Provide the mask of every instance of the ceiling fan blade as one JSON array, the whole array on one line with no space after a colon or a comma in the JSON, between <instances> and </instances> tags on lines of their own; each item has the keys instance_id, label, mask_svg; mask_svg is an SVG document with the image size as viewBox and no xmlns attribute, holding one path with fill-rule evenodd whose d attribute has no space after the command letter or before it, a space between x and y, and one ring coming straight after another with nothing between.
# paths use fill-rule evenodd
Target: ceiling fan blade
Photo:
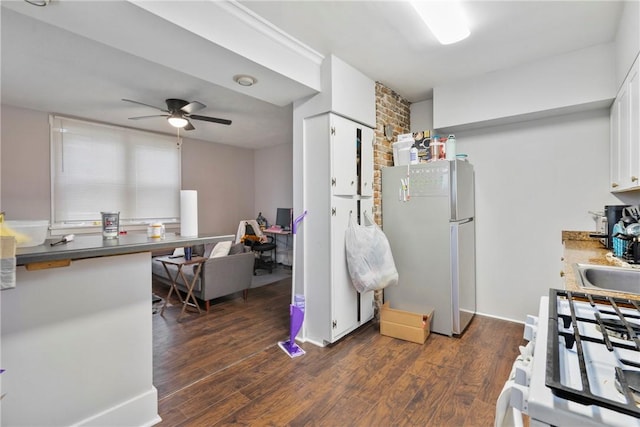
<instances>
[{"instance_id":1,"label":"ceiling fan blade","mask_svg":"<svg viewBox=\"0 0 640 427\"><path fill-rule=\"evenodd\" d=\"M187 120L188 123L183 129L187 131L194 130L195 128L190 121Z\"/></svg>"},{"instance_id":2,"label":"ceiling fan blade","mask_svg":"<svg viewBox=\"0 0 640 427\"><path fill-rule=\"evenodd\" d=\"M189 118L197 120L205 121L222 124L225 125L229 125L233 122L232 121L227 119L223 119L205 116L195 115L189 115Z\"/></svg>"},{"instance_id":3,"label":"ceiling fan blade","mask_svg":"<svg viewBox=\"0 0 640 427\"><path fill-rule=\"evenodd\" d=\"M206 105L198 101L194 101L180 108L184 113L190 114L200 110L206 108Z\"/></svg>"},{"instance_id":4,"label":"ceiling fan blade","mask_svg":"<svg viewBox=\"0 0 640 427\"><path fill-rule=\"evenodd\" d=\"M140 105L145 106L156 109L160 111L167 112L168 114L168 110L155 106L132 100L128 99L122 99L122 101L128 102Z\"/></svg>"},{"instance_id":5,"label":"ceiling fan blade","mask_svg":"<svg viewBox=\"0 0 640 427\"><path fill-rule=\"evenodd\" d=\"M158 117L167 117L167 115L151 115L147 116L143 116L131 117L128 119L132 120L136 120L149 118Z\"/></svg>"}]
</instances>

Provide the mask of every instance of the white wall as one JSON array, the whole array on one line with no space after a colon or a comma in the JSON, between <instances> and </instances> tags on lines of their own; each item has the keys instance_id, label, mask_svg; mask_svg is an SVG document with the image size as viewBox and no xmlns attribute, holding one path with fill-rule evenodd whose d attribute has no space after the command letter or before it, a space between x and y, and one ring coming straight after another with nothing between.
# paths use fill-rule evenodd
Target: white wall
<instances>
[{"instance_id":1,"label":"white wall","mask_svg":"<svg viewBox=\"0 0 640 427\"><path fill-rule=\"evenodd\" d=\"M182 189L198 190L198 231L202 234L235 234L239 223L242 219L253 218L254 190L253 150L238 148L226 145L185 138L183 142L182 153Z\"/></svg>"},{"instance_id":2,"label":"white wall","mask_svg":"<svg viewBox=\"0 0 640 427\"><path fill-rule=\"evenodd\" d=\"M412 133L433 129L433 100L431 99L410 104L410 127Z\"/></svg>"},{"instance_id":3,"label":"white wall","mask_svg":"<svg viewBox=\"0 0 640 427\"><path fill-rule=\"evenodd\" d=\"M524 116L595 103L611 103L616 94L615 75L611 66L615 61L615 45L611 44L603 44L511 68L476 76L462 81L448 83L434 88L433 109L433 128L446 130L451 127Z\"/></svg>"},{"instance_id":4,"label":"white wall","mask_svg":"<svg viewBox=\"0 0 640 427\"><path fill-rule=\"evenodd\" d=\"M602 210L605 204L622 203L608 191L609 173L609 118L607 108L561 116L475 130L456 132L459 153L467 153L476 170L477 258L477 290L478 312L485 314L522 322L527 314L536 314L540 296L547 295L549 287L563 287L560 276L562 247L561 230L595 230L595 224L588 210ZM640 201L640 196L628 196L627 203Z\"/></svg>"},{"instance_id":5,"label":"white wall","mask_svg":"<svg viewBox=\"0 0 640 427\"><path fill-rule=\"evenodd\" d=\"M2 126L0 135L2 142L0 157L2 175L0 177L1 192L0 207L6 214L6 219L27 219L50 220L50 156L48 113L41 112L2 105L1 113L2 119Z\"/></svg>"},{"instance_id":6,"label":"white wall","mask_svg":"<svg viewBox=\"0 0 640 427\"><path fill-rule=\"evenodd\" d=\"M293 208L293 173L292 168L293 146L291 141L277 146L254 151L254 162L255 166L254 183L255 193L254 216L250 218L256 218L259 212L267 219L270 225L275 223L276 218L277 208Z\"/></svg>"}]
</instances>

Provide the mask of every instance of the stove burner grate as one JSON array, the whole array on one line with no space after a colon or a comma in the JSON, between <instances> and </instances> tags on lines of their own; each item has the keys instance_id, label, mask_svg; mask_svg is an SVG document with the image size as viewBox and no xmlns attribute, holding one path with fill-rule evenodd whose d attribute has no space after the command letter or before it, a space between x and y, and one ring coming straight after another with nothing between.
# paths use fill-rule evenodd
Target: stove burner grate
<instances>
[{"instance_id":1,"label":"stove burner grate","mask_svg":"<svg viewBox=\"0 0 640 427\"><path fill-rule=\"evenodd\" d=\"M600 332L604 329L608 335L617 338L625 340L632 340L631 333L628 331L627 326L624 322L619 319L615 318L605 318L607 319L602 319L600 323L596 325L596 329ZM640 325L634 323L629 320L626 321L631 328L636 336L640 335Z\"/></svg>"},{"instance_id":2,"label":"stove burner grate","mask_svg":"<svg viewBox=\"0 0 640 427\"><path fill-rule=\"evenodd\" d=\"M621 402L594 394L590 385L584 355L584 344L591 343L605 346L610 352L617 348L637 353L636 360L640 358L640 339L636 328L638 324L630 319L640 319L640 307L636 301L627 299L599 296L550 288L549 297L549 312L547 354L546 384L557 397L574 401L586 405L596 405L636 417L640 419L640 408L636 403L623 370L616 368L616 377L626 402ZM560 369L560 337L563 337L566 349L575 347L579 366L581 387L573 387L562 383ZM580 333L579 322L595 324L600 328L602 339ZM586 300L595 310L594 320L577 315L576 302L584 304ZM628 336L628 342L611 341L608 326L618 322L619 334ZM561 300L567 301L570 314L558 313L558 305ZM614 315L618 318L614 321L609 317L602 318L601 314L607 316ZM632 307L623 313L619 307ZM567 331L560 330L560 323L564 327ZM627 362L622 358L621 363Z\"/></svg>"},{"instance_id":3,"label":"stove burner grate","mask_svg":"<svg viewBox=\"0 0 640 427\"><path fill-rule=\"evenodd\" d=\"M627 398L636 402L637 405L640 405L640 371L624 370L616 367L615 388L622 394L626 394L628 391Z\"/></svg>"}]
</instances>

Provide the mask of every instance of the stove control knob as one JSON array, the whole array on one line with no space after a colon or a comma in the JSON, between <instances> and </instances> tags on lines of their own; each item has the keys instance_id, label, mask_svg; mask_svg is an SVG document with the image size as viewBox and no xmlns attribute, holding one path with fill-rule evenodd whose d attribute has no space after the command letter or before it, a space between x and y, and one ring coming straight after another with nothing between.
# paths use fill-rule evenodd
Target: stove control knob
<instances>
[{"instance_id":1,"label":"stove control knob","mask_svg":"<svg viewBox=\"0 0 640 427\"><path fill-rule=\"evenodd\" d=\"M524 333L523 335L526 340L531 342L535 342L537 332L538 318L534 316L528 315L527 316L524 327Z\"/></svg>"},{"instance_id":2,"label":"stove control knob","mask_svg":"<svg viewBox=\"0 0 640 427\"><path fill-rule=\"evenodd\" d=\"M514 380L516 384L528 387L530 385L531 371L531 363L516 362L514 365L515 370L514 371Z\"/></svg>"},{"instance_id":3,"label":"stove control knob","mask_svg":"<svg viewBox=\"0 0 640 427\"><path fill-rule=\"evenodd\" d=\"M514 384L511 389L510 402L511 407L516 408L524 414L528 415L528 408L529 388L521 385Z\"/></svg>"}]
</instances>

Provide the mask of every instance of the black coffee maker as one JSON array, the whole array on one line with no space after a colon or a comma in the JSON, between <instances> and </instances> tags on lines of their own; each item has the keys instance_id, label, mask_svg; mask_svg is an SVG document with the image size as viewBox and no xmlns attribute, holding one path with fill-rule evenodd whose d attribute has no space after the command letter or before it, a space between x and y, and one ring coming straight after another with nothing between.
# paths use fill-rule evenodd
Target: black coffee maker
<instances>
[{"instance_id":1,"label":"black coffee maker","mask_svg":"<svg viewBox=\"0 0 640 427\"><path fill-rule=\"evenodd\" d=\"M604 212L607 219L607 234L606 239L607 245L605 246L609 249L613 249L613 228L616 223L622 218L623 214L623 209L630 205L606 205L604 208Z\"/></svg>"},{"instance_id":2,"label":"black coffee maker","mask_svg":"<svg viewBox=\"0 0 640 427\"><path fill-rule=\"evenodd\" d=\"M640 264L640 242L639 237L635 237L634 241L631 244L629 248L628 261L629 262L635 264Z\"/></svg>"}]
</instances>

